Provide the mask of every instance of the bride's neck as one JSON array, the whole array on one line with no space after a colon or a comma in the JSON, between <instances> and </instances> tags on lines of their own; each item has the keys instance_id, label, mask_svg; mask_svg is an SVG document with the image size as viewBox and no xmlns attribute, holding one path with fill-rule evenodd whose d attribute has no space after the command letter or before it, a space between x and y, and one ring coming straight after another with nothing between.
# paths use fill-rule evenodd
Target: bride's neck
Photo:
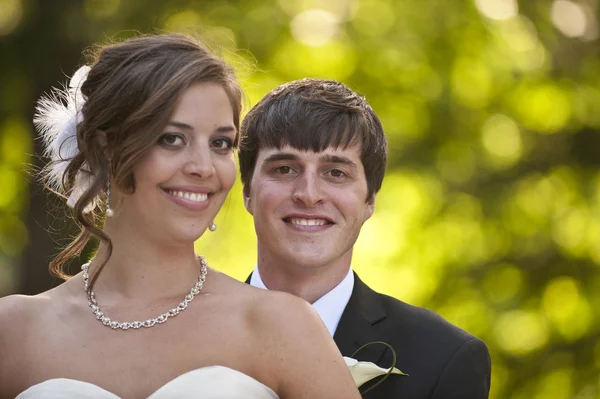
<instances>
[{"instance_id":1,"label":"bride's neck","mask_svg":"<svg viewBox=\"0 0 600 399\"><path fill-rule=\"evenodd\" d=\"M131 235L123 235L116 232L107 232L111 238L112 249L109 253L107 244L102 243L90 267L90 275L94 274L102 263L107 260L99 275L93 288L95 292L99 293L103 292L118 296L141 299L148 298L166 297L187 291L198 277L199 271L199 263L194 252L193 242L176 245L166 245L165 243L153 242L142 237Z\"/></svg>"}]
</instances>

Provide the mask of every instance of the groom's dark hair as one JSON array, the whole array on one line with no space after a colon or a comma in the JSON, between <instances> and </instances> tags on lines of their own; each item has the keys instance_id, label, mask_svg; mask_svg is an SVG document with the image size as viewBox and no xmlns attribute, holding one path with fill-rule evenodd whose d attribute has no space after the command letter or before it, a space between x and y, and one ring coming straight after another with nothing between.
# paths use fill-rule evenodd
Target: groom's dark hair
<instances>
[{"instance_id":1,"label":"groom's dark hair","mask_svg":"<svg viewBox=\"0 0 600 399\"><path fill-rule=\"evenodd\" d=\"M239 161L244 193L248 197L259 150L263 148L282 148L287 145L299 150L320 152L329 147L345 149L360 144L361 157L368 188L367 201L381 188L385 171L387 155L387 141L380 120L366 100L343 84L336 81L313 79L302 79L285 84L273 90L251 109L242 122L239 152Z\"/></svg>"}]
</instances>

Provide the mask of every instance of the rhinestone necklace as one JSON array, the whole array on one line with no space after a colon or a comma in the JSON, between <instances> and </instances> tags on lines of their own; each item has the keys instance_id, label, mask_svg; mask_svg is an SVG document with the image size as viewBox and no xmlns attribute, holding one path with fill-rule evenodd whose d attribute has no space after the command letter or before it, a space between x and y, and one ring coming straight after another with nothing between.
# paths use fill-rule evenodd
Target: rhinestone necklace
<instances>
[{"instance_id":1,"label":"rhinestone necklace","mask_svg":"<svg viewBox=\"0 0 600 399\"><path fill-rule=\"evenodd\" d=\"M149 328L167 321L170 317L174 317L187 308L188 305L202 289L207 275L207 264L202 256L197 256L201 264L200 274L196 282L190 291L178 305L177 307L173 308L153 319L149 319L144 321L120 322L112 320L102 312L95 298L94 292L89 290L89 276L88 271L91 261L82 265L83 275L84 289L88 297L88 303L97 320L104 325L113 329L119 329L126 330L130 329Z\"/></svg>"}]
</instances>

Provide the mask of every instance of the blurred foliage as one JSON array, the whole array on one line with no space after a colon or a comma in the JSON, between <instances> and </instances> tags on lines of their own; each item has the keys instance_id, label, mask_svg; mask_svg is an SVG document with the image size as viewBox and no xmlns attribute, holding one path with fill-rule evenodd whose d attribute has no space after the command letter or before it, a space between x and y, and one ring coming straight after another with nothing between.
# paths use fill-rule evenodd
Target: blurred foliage
<instances>
[{"instance_id":1,"label":"blurred foliage","mask_svg":"<svg viewBox=\"0 0 600 399\"><path fill-rule=\"evenodd\" d=\"M377 199L376 214L365 225L356 248L353 267L373 288L414 304L429 307L487 342L493 358L492 398L600 398L600 134L600 59L598 55L598 0L411 0L283 0L209 1L191 0L143 1L97 0L71 1L0 0L0 48L3 60L0 66L0 294L35 291L28 282L46 274L45 264L57 245L46 238L48 228L63 231L43 215L55 208L37 205L48 202L25 171L27 163L38 164L31 120L34 100L81 65L80 51L89 44L155 30L197 32L221 48L224 56L238 68L250 106L278 84L308 76L338 79L365 95L381 118L390 141L390 161L384 186ZM243 208L238 183L217 219L219 230L200 239L197 247L214 266L243 280L255 264L256 253L252 219Z\"/></svg>"}]
</instances>

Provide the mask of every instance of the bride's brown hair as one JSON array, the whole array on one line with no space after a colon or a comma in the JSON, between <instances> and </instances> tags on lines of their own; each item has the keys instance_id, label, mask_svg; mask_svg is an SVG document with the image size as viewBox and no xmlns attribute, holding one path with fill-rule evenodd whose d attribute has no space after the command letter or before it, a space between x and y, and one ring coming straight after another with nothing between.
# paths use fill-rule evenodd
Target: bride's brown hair
<instances>
[{"instance_id":1,"label":"bride's brown hair","mask_svg":"<svg viewBox=\"0 0 600 399\"><path fill-rule=\"evenodd\" d=\"M85 100L82 110L82 121L76 128L78 153L69 163L62 177L62 182L67 194L74 188L77 173L87 173L91 178L91 184L75 204L73 211L81 230L77 237L50 262L50 272L66 280L70 277L64 270L65 263L73 257L79 255L91 238L95 236L107 245L107 256L92 279L92 284L112 252L112 243L110 237L102 231L103 213L84 213L84 209L99 197L104 197L107 184L110 180L122 191L131 193L135 191L135 181L132 172L135 165L157 141L172 112L181 93L196 82L213 82L222 85L228 96L233 109L235 128L239 131L242 96L233 68L223 60L210 52L196 39L181 34L167 34L139 37L119 43L108 45L91 50L92 62L87 78L80 88Z\"/></svg>"}]
</instances>

